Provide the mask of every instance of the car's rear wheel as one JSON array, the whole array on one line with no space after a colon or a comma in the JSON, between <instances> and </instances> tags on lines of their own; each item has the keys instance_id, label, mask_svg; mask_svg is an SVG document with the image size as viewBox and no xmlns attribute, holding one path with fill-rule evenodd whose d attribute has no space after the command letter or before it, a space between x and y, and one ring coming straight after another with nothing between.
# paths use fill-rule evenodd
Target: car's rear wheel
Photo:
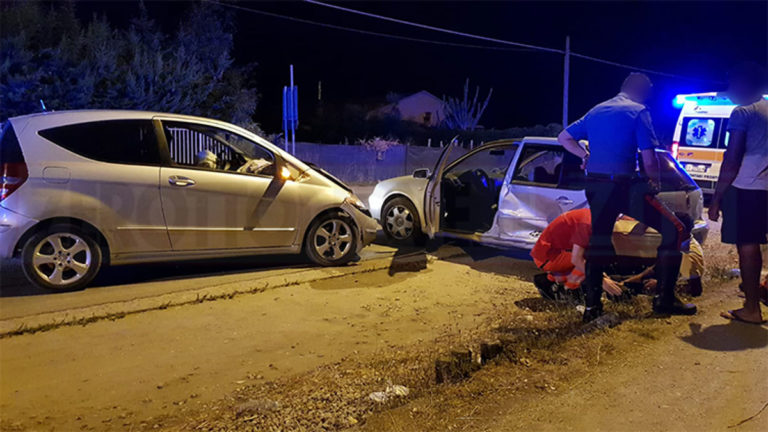
<instances>
[{"instance_id":1,"label":"car's rear wheel","mask_svg":"<svg viewBox=\"0 0 768 432\"><path fill-rule=\"evenodd\" d=\"M384 232L387 238L392 242L399 245L407 245L412 243L418 245L423 245L426 241L426 237L421 229L421 224L417 210L411 201L401 197L392 199L385 204L382 212L381 223Z\"/></svg>"},{"instance_id":2,"label":"car's rear wheel","mask_svg":"<svg viewBox=\"0 0 768 432\"><path fill-rule=\"evenodd\" d=\"M92 281L99 271L102 261L101 249L92 234L70 224L56 224L39 231L30 237L22 248L22 268L28 280L38 287L54 291L69 291L82 289Z\"/></svg>"},{"instance_id":3,"label":"car's rear wheel","mask_svg":"<svg viewBox=\"0 0 768 432\"><path fill-rule=\"evenodd\" d=\"M305 252L308 258L321 266L338 266L347 264L355 258L357 253L357 238L354 220L344 212L332 212L321 216L310 226L305 244Z\"/></svg>"}]
</instances>

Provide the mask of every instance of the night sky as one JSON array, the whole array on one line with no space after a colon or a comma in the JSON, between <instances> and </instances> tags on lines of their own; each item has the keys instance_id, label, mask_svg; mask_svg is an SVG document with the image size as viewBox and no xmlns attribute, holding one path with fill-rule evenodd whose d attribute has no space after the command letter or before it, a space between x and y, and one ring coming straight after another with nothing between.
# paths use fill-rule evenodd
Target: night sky
<instances>
[{"instance_id":1,"label":"night sky","mask_svg":"<svg viewBox=\"0 0 768 432\"><path fill-rule=\"evenodd\" d=\"M438 96L459 94L467 77L485 93L491 86L495 91L481 124L497 128L561 122L562 55L529 51L497 51L441 46L356 34L237 11L237 29L234 54L237 62L258 61L257 80L262 97L256 120L269 132L279 129L282 85L287 84L289 64L294 63L300 92L300 110L314 107L318 79L323 83L323 99L329 104L381 101L389 91L407 93L425 89ZM723 81L730 66L749 59L766 65L768 58L768 2L468 2L343 2L347 7L451 29L530 44L562 49L566 35L570 35L573 52L706 80ZM491 44L356 16L300 2L239 1L240 6L332 24L411 37L472 44ZM614 95L629 70L573 58L571 74L571 121L579 116L591 106ZM668 140L676 116L671 101L676 93L722 90L724 85L653 76L657 92L650 104L659 134ZM96 13L105 14L114 24L123 26L138 9L136 2L78 2L78 14L85 19ZM150 15L171 31L188 5L183 2L147 2Z\"/></svg>"}]
</instances>

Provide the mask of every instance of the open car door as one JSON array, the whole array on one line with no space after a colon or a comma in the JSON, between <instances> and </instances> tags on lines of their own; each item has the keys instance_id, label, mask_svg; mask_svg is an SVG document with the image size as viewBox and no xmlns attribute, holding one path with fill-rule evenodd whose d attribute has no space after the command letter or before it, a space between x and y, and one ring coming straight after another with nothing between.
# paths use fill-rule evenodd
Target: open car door
<instances>
[{"instance_id":1,"label":"open car door","mask_svg":"<svg viewBox=\"0 0 768 432\"><path fill-rule=\"evenodd\" d=\"M425 232L430 238L434 238L435 234L439 231L441 196L441 183L443 175L448 159L450 153L457 140L458 136L452 139L449 144L444 150L437 162L425 190L424 204L425 226Z\"/></svg>"}]
</instances>

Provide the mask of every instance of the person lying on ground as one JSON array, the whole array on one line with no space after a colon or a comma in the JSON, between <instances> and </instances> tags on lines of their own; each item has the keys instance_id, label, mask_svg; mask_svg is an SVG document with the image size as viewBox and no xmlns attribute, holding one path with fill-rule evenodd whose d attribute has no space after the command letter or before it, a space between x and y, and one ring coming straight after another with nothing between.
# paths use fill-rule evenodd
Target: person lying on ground
<instances>
[{"instance_id":1,"label":"person lying on ground","mask_svg":"<svg viewBox=\"0 0 768 432\"><path fill-rule=\"evenodd\" d=\"M680 270L680 280L684 282L683 292L695 297L702 295L703 288L701 280L705 267L702 247L696 240L691 238L689 252L684 252ZM626 279L621 282L620 286L625 287L629 287L635 284L642 286L642 291L648 294L655 294L658 285L658 281L655 274L655 266L651 266L642 272Z\"/></svg>"}]
</instances>

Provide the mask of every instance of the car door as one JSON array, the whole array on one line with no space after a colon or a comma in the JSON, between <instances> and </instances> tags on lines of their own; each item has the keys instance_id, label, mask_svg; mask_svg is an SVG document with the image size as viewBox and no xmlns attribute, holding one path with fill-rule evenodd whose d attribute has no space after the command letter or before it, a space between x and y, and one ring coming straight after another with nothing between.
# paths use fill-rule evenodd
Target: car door
<instances>
[{"instance_id":1,"label":"car door","mask_svg":"<svg viewBox=\"0 0 768 432\"><path fill-rule=\"evenodd\" d=\"M51 198L43 202L52 208L68 209L66 215L89 221L103 231L110 239L110 253L117 255L139 253L166 252L170 249L158 186L159 176L162 162L155 129L151 119L110 119L60 125L38 131L39 136L78 156L51 156L55 163L46 162L43 168L43 185L55 193L48 194Z\"/></svg>"},{"instance_id":2,"label":"car door","mask_svg":"<svg viewBox=\"0 0 768 432\"><path fill-rule=\"evenodd\" d=\"M530 143L524 143L515 162L513 168L508 171L500 198L496 229L498 234L498 239L517 247L531 248L548 224L563 212L588 206L583 188L583 172L580 168L580 161L558 145Z\"/></svg>"},{"instance_id":3,"label":"car door","mask_svg":"<svg viewBox=\"0 0 768 432\"><path fill-rule=\"evenodd\" d=\"M432 239L440 229L440 211L441 183L444 171L448 161L448 157L454 145L456 138L454 138L448 146L446 146L436 164L432 174L425 188L424 206L425 224L425 233Z\"/></svg>"},{"instance_id":4,"label":"car door","mask_svg":"<svg viewBox=\"0 0 768 432\"><path fill-rule=\"evenodd\" d=\"M284 191L285 182L276 176L277 156L254 141L230 130L214 125L169 119L162 119L162 128L169 156L169 164L160 170L160 188L166 222L173 249L181 251L271 247L289 246L295 242L299 195ZM257 168L249 169L246 165L250 163Z\"/></svg>"},{"instance_id":5,"label":"car door","mask_svg":"<svg viewBox=\"0 0 768 432\"><path fill-rule=\"evenodd\" d=\"M492 229L499 202L500 191L512 160L516 154L518 144L511 141L499 141L476 149L461 157L446 167L442 174L440 214L440 229L444 232L471 234L482 234Z\"/></svg>"}]
</instances>

